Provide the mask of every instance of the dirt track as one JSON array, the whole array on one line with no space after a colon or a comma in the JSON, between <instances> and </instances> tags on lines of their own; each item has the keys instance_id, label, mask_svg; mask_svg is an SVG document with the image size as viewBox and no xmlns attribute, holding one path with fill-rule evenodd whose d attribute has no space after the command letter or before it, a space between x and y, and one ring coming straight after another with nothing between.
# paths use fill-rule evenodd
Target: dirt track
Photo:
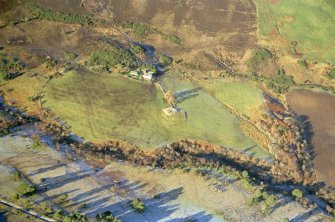
<instances>
[{"instance_id":1,"label":"dirt track","mask_svg":"<svg viewBox=\"0 0 335 222\"><path fill-rule=\"evenodd\" d=\"M334 113L335 105L335 97L327 94L314 92L305 90L295 90L288 93L287 98L288 103L292 109L304 118L311 122L312 126L312 141L315 156L313 162L315 168L319 179L326 182L328 185L335 186L335 179L334 175L335 163L335 111Z\"/></svg>"}]
</instances>

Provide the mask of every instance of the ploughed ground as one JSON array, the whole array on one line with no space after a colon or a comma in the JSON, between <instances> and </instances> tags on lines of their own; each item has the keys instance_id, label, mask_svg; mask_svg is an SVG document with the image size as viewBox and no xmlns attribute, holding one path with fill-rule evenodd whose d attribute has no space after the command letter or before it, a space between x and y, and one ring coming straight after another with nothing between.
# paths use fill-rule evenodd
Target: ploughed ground
<instances>
[{"instance_id":1,"label":"ploughed ground","mask_svg":"<svg viewBox=\"0 0 335 222\"><path fill-rule=\"evenodd\" d=\"M310 127L312 132L311 136L315 155L313 161L314 167L320 180L325 181L328 185L335 186L335 179L334 175L335 163L335 111L334 113L335 105L335 97L331 95L319 92L304 90L293 90L287 94L286 98L289 105L294 111L298 113L303 120L311 123Z\"/></svg>"}]
</instances>

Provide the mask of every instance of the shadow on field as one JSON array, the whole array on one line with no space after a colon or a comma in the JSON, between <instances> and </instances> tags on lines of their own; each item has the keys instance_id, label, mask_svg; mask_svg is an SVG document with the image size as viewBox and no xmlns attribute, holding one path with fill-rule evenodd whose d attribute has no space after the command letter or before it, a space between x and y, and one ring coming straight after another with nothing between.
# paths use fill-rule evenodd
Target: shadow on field
<instances>
[{"instance_id":1,"label":"shadow on field","mask_svg":"<svg viewBox=\"0 0 335 222\"><path fill-rule=\"evenodd\" d=\"M95 177L91 169L74 172L68 172L52 177L45 177L38 186L39 191L41 194L47 190L65 189L65 190L52 196L44 197L40 202L48 200L53 200L60 203L64 207L68 209L77 209L90 218L94 218L99 212L111 211L115 215L123 221L147 221L152 222L173 216L174 219L166 220L172 222L176 222L188 220L193 221L193 220L206 222L210 220L212 216L203 211L197 211L190 215L180 211L180 206L176 201L183 192L183 188L181 187L165 192L157 193L151 197L139 198L144 202L146 207L145 212L139 213L130 207L130 203L132 199L138 198L143 188L148 185L139 181L131 182L127 179L121 180L116 180L110 183L99 186L92 189L89 189L89 180L82 181L80 184L88 187L82 192L81 186L77 186L79 180L89 177ZM64 167L64 164L55 164L55 165L43 168L32 172L31 175L36 175ZM177 213L179 215L173 215Z\"/></svg>"},{"instance_id":2,"label":"shadow on field","mask_svg":"<svg viewBox=\"0 0 335 222\"><path fill-rule=\"evenodd\" d=\"M139 213L134 210L129 206L130 200L126 200L98 209L101 211L110 210L119 218L123 221L133 221L135 220L141 222L141 221L154 222L168 217L175 213L179 208L178 204L170 203L171 202L177 200L179 196L183 193L183 187L178 188L174 189L167 192L163 192L155 195L151 198L141 199L145 203L146 209L143 213ZM186 220L207 222L213 217L202 211L186 217L175 218L167 221L174 222L181 222Z\"/></svg>"},{"instance_id":3,"label":"shadow on field","mask_svg":"<svg viewBox=\"0 0 335 222\"><path fill-rule=\"evenodd\" d=\"M94 217L97 213L107 211L111 200L114 202L120 199L126 194L130 194L138 191L148 184L142 184L138 181L130 183L128 180L123 180L123 181L110 184L97 188L91 190L77 195L70 199L74 203L67 206L70 207L75 206L79 206L83 204L87 205L88 207L87 211L85 210L88 217ZM109 195L104 195L100 193L105 191L110 191Z\"/></svg>"},{"instance_id":4,"label":"shadow on field","mask_svg":"<svg viewBox=\"0 0 335 222\"><path fill-rule=\"evenodd\" d=\"M60 164L56 164L48 167L42 168L39 169L32 172L28 174L28 176L32 176L43 173L45 172L54 170L60 167L63 167L67 165L64 163L58 163Z\"/></svg>"},{"instance_id":5,"label":"shadow on field","mask_svg":"<svg viewBox=\"0 0 335 222\"><path fill-rule=\"evenodd\" d=\"M0 213L0 222L7 222L5 215L1 212Z\"/></svg>"},{"instance_id":6,"label":"shadow on field","mask_svg":"<svg viewBox=\"0 0 335 222\"><path fill-rule=\"evenodd\" d=\"M307 149L311 157L312 161L316 156L317 155L314 150L313 143L312 145L312 140L314 135L313 131L313 127L310 121L308 116L304 115L298 115L298 118L297 118L303 130L303 135L307 143Z\"/></svg>"},{"instance_id":7,"label":"shadow on field","mask_svg":"<svg viewBox=\"0 0 335 222\"><path fill-rule=\"evenodd\" d=\"M180 103L188 99L198 96L198 91L201 90L201 87L195 87L197 88L192 88L194 89L180 91L175 93L174 96L176 99L178 103Z\"/></svg>"},{"instance_id":8,"label":"shadow on field","mask_svg":"<svg viewBox=\"0 0 335 222\"><path fill-rule=\"evenodd\" d=\"M295 222L306 221L311 217L317 215L321 213L321 210L319 209L312 209L302 214L298 215L290 220L290 221Z\"/></svg>"}]
</instances>

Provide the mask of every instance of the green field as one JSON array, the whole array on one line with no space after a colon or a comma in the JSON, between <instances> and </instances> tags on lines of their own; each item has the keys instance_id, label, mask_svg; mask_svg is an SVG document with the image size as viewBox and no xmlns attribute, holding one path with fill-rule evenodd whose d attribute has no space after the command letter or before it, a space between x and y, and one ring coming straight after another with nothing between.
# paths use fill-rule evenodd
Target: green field
<instances>
[{"instance_id":1,"label":"green field","mask_svg":"<svg viewBox=\"0 0 335 222\"><path fill-rule=\"evenodd\" d=\"M270 36L270 33L277 28L281 36L289 41L295 41L298 43L297 47L297 51L303 53L303 57L312 61L329 62L335 65L335 34L334 29L335 19L335 15L334 11L335 7L335 1L331 0L280 0L275 3L270 3L270 1L262 0L258 0L258 15L259 33L264 36Z\"/></svg>"},{"instance_id":2,"label":"green field","mask_svg":"<svg viewBox=\"0 0 335 222\"><path fill-rule=\"evenodd\" d=\"M238 118L226 110L224 106L209 94L200 89L195 89L190 83L178 81L173 78L166 77L162 80L167 87L177 93L184 95L178 106L187 111L187 118L181 116L168 117L162 111L167 105L162 98L162 93L155 84L142 83L114 74L71 73L59 78L52 80L47 84L45 96L46 100L46 107L51 108L56 115L60 117L72 127L73 132L91 141L104 141L114 139L125 140L145 149L152 149L180 139L199 139L237 149L246 149L250 147L249 151L260 157L266 157L267 153L258 146L254 141L242 134L239 127L240 123Z\"/></svg>"},{"instance_id":3,"label":"green field","mask_svg":"<svg viewBox=\"0 0 335 222\"><path fill-rule=\"evenodd\" d=\"M264 100L262 91L253 85L247 82L240 81L236 82L227 82L218 78L217 80L206 81L204 85L205 88L220 101L237 111L247 116L249 116L261 106L263 105Z\"/></svg>"}]
</instances>

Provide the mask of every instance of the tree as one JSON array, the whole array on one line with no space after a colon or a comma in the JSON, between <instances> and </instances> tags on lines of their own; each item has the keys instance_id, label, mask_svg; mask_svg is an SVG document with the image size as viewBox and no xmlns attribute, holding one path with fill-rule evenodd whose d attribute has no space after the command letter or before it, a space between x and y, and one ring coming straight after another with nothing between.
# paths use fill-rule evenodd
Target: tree
<instances>
[{"instance_id":1,"label":"tree","mask_svg":"<svg viewBox=\"0 0 335 222\"><path fill-rule=\"evenodd\" d=\"M173 60L172 58L164 54L161 54L159 59L160 63L161 63L165 66L167 66L171 64Z\"/></svg>"},{"instance_id":2,"label":"tree","mask_svg":"<svg viewBox=\"0 0 335 222\"><path fill-rule=\"evenodd\" d=\"M131 207L136 211L141 213L144 212L145 208L145 206L143 202L144 201L139 200L141 199L135 198L137 199L133 199L131 203Z\"/></svg>"},{"instance_id":3,"label":"tree","mask_svg":"<svg viewBox=\"0 0 335 222\"><path fill-rule=\"evenodd\" d=\"M299 189L295 189L292 191L292 195L297 199L299 199L303 197L303 192Z\"/></svg>"},{"instance_id":4,"label":"tree","mask_svg":"<svg viewBox=\"0 0 335 222\"><path fill-rule=\"evenodd\" d=\"M247 171L245 169L242 173L242 178L247 179L249 178L249 175Z\"/></svg>"},{"instance_id":5,"label":"tree","mask_svg":"<svg viewBox=\"0 0 335 222\"><path fill-rule=\"evenodd\" d=\"M329 80L335 79L335 68L331 68L333 69L328 70L325 76L326 78L331 79Z\"/></svg>"},{"instance_id":6,"label":"tree","mask_svg":"<svg viewBox=\"0 0 335 222\"><path fill-rule=\"evenodd\" d=\"M88 220L86 216L81 214L78 212L74 212L64 218L63 222L88 222Z\"/></svg>"},{"instance_id":7,"label":"tree","mask_svg":"<svg viewBox=\"0 0 335 222\"><path fill-rule=\"evenodd\" d=\"M103 212L98 213L95 218L96 218L97 221L106 222L121 222L121 220L114 216L112 214L110 211L104 211L106 212L101 213Z\"/></svg>"}]
</instances>

